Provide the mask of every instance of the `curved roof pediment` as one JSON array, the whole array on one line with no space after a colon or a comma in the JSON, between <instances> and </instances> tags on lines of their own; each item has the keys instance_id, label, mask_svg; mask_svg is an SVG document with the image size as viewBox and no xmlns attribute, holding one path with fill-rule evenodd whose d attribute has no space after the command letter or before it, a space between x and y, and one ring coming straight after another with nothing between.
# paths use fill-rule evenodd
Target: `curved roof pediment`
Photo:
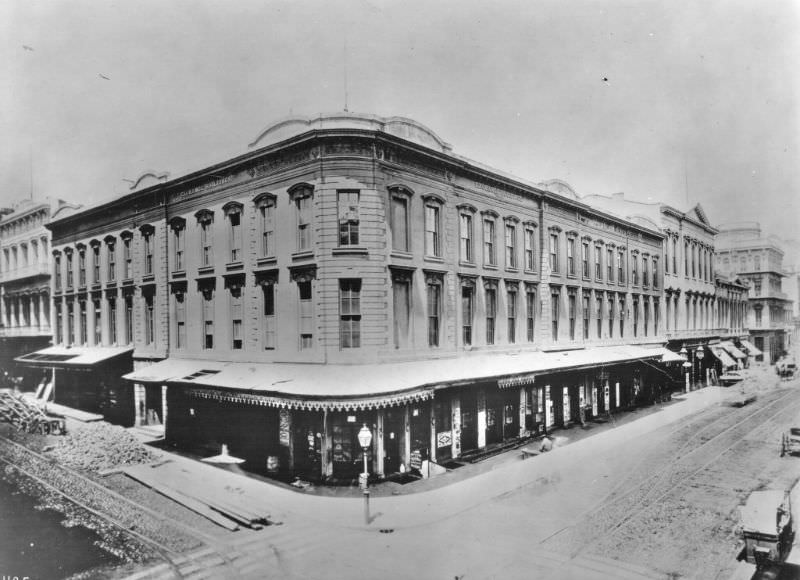
<instances>
[{"instance_id":1,"label":"curved roof pediment","mask_svg":"<svg viewBox=\"0 0 800 580\"><path fill-rule=\"evenodd\" d=\"M266 127L257 136L248 146L251 149L270 145L313 130L357 129L364 130L380 131L445 153L452 152L452 147L426 126L410 118L396 116L387 118L371 115L346 112L324 114L314 117L302 117L296 116L283 119Z\"/></svg>"},{"instance_id":2,"label":"curved roof pediment","mask_svg":"<svg viewBox=\"0 0 800 580\"><path fill-rule=\"evenodd\" d=\"M169 179L169 172L158 172L151 170L147 170L140 175L136 180L124 180L130 183L130 190L134 190L141 189L165 182Z\"/></svg>"},{"instance_id":3,"label":"curved roof pediment","mask_svg":"<svg viewBox=\"0 0 800 580\"><path fill-rule=\"evenodd\" d=\"M546 190L561 196L576 200L580 199L574 188L564 181L559 179L551 179L540 183L536 185Z\"/></svg>"}]
</instances>

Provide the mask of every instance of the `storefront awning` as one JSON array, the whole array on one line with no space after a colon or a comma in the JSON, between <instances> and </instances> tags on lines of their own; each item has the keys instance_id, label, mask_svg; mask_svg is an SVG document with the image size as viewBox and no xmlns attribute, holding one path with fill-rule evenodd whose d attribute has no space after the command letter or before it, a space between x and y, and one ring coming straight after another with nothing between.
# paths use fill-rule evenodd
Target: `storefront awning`
<instances>
[{"instance_id":1,"label":"storefront awning","mask_svg":"<svg viewBox=\"0 0 800 580\"><path fill-rule=\"evenodd\" d=\"M226 363L191 359L169 358L162 361L136 370L121 377L134 382L145 383L165 383L170 380L188 377L196 373L215 373L220 371Z\"/></svg>"},{"instance_id":2,"label":"storefront awning","mask_svg":"<svg viewBox=\"0 0 800 580\"><path fill-rule=\"evenodd\" d=\"M736 361L730 357L727 353L722 347L715 345L709 345L709 348L714 356L720 361L724 369L731 367L736 367L737 365Z\"/></svg>"},{"instance_id":3,"label":"storefront awning","mask_svg":"<svg viewBox=\"0 0 800 580\"><path fill-rule=\"evenodd\" d=\"M660 355L661 353L661 362L667 363L678 362L684 363L685 359L681 355L670 350L665 348L656 349Z\"/></svg>"},{"instance_id":4,"label":"storefront awning","mask_svg":"<svg viewBox=\"0 0 800 580\"><path fill-rule=\"evenodd\" d=\"M762 356L763 352L752 344L752 343L746 340L741 340L741 345L747 350L749 355L754 356Z\"/></svg>"},{"instance_id":5,"label":"storefront awning","mask_svg":"<svg viewBox=\"0 0 800 580\"><path fill-rule=\"evenodd\" d=\"M79 368L92 367L123 355L133 353L133 347L75 347L53 346L32 353L17 357L15 361L27 366L53 368Z\"/></svg>"},{"instance_id":6,"label":"storefront awning","mask_svg":"<svg viewBox=\"0 0 800 580\"><path fill-rule=\"evenodd\" d=\"M740 359L746 359L747 355L733 345L733 342L726 341L719 344L730 354L735 358Z\"/></svg>"},{"instance_id":7,"label":"storefront awning","mask_svg":"<svg viewBox=\"0 0 800 580\"><path fill-rule=\"evenodd\" d=\"M507 387L531 383L536 375L558 371L600 367L629 361L660 358L663 354L656 350L632 346L618 346L550 353L534 352L528 353L489 355L397 363L354 365L332 364L258 363L213 361L190 359L168 359L124 376L128 380L142 382L156 382L185 387L192 396L271 406L314 410L323 409L346 410L384 407L432 398L434 390L469 383L493 381Z\"/></svg>"}]
</instances>

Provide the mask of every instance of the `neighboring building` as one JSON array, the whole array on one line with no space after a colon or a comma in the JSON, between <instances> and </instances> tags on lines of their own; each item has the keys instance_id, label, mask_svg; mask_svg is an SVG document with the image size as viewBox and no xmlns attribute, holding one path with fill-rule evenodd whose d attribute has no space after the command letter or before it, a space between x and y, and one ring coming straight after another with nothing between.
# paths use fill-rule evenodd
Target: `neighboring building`
<instances>
[{"instance_id":1,"label":"neighboring building","mask_svg":"<svg viewBox=\"0 0 800 580\"><path fill-rule=\"evenodd\" d=\"M362 454L356 435L364 423L376 434L368 453L372 472L385 477L431 460L442 463L479 454L529 436L655 399L663 385L663 235L647 224L633 223L587 205L562 181L531 185L456 155L434 132L410 119L343 114L280 121L262 132L246 154L174 180L158 181L153 173L128 194L51 224L54 251L55 347L22 358L31 364L59 368L66 381L56 393L83 388L83 399L115 401L120 423L165 424L167 443L204 455L216 455L223 443L253 471L318 480L350 479L361 471ZM75 366L92 369L80 385L67 377ZM127 386L111 375L128 366Z\"/></svg>"},{"instance_id":2,"label":"neighboring building","mask_svg":"<svg viewBox=\"0 0 800 580\"><path fill-rule=\"evenodd\" d=\"M0 368L16 377L25 371L14 363L15 357L47 346L51 342L50 283L50 232L44 227L49 221L65 215L79 207L59 199L40 201L26 199L0 212L0 312L2 317L0 324Z\"/></svg>"},{"instance_id":3,"label":"neighboring building","mask_svg":"<svg viewBox=\"0 0 800 580\"><path fill-rule=\"evenodd\" d=\"M720 226L717 241L717 269L723 276L734 277L747 282L750 288L749 299L750 304L748 325L753 344L764 353L764 359L773 364L789 347L792 327L792 301L782 289L782 280L786 276L782 263L784 253L776 239L763 236L759 224L748 222Z\"/></svg>"},{"instance_id":4,"label":"neighboring building","mask_svg":"<svg viewBox=\"0 0 800 580\"><path fill-rule=\"evenodd\" d=\"M728 354L720 353L720 344L748 338L745 322L746 298L746 287L733 280L721 279L715 275L714 265L716 228L712 227L702 207L698 204L685 212L659 202L641 202L625 198L622 192L610 196L588 195L582 199L593 206L609 211L633 221L644 221L657 225L664 235L664 289L663 312L668 348L676 353L684 349L691 366L690 378L693 383L706 380L708 369L713 369L720 375L732 359ZM742 351L734 350L737 355Z\"/></svg>"}]
</instances>

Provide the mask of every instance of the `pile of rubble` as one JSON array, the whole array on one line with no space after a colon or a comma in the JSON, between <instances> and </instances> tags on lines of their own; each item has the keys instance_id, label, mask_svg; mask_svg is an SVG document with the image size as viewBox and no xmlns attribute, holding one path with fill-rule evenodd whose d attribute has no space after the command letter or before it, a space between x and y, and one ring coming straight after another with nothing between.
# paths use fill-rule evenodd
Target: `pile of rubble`
<instances>
[{"instance_id":1,"label":"pile of rubble","mask_svg":"<svg viewBox=\"0 0 800 580\"><path fill-rule=\"evenodd\" d=\"M104 422L93 422L72 428L67 436L59 439L51 451L51 456L66 466L95 473L124 466L156 461L157 456L124 428Z\"/></svg>"}]
</instances>

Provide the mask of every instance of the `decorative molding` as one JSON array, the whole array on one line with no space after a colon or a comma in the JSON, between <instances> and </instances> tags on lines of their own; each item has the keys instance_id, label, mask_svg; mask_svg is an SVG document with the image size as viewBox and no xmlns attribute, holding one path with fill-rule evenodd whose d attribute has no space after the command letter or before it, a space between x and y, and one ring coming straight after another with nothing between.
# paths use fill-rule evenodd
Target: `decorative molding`
<instances>
[{"instance_id":1,"label":"decorative molding","mask_svg":"<svg viewBox=\"0 0 800 580\"><path fill-rule=\"evenodd\" d=\"M292 280L296 283L309 282L317 279L317 265L304 265L300 266L290 267L290 275Z\"/></svg>"}]
</instances>

